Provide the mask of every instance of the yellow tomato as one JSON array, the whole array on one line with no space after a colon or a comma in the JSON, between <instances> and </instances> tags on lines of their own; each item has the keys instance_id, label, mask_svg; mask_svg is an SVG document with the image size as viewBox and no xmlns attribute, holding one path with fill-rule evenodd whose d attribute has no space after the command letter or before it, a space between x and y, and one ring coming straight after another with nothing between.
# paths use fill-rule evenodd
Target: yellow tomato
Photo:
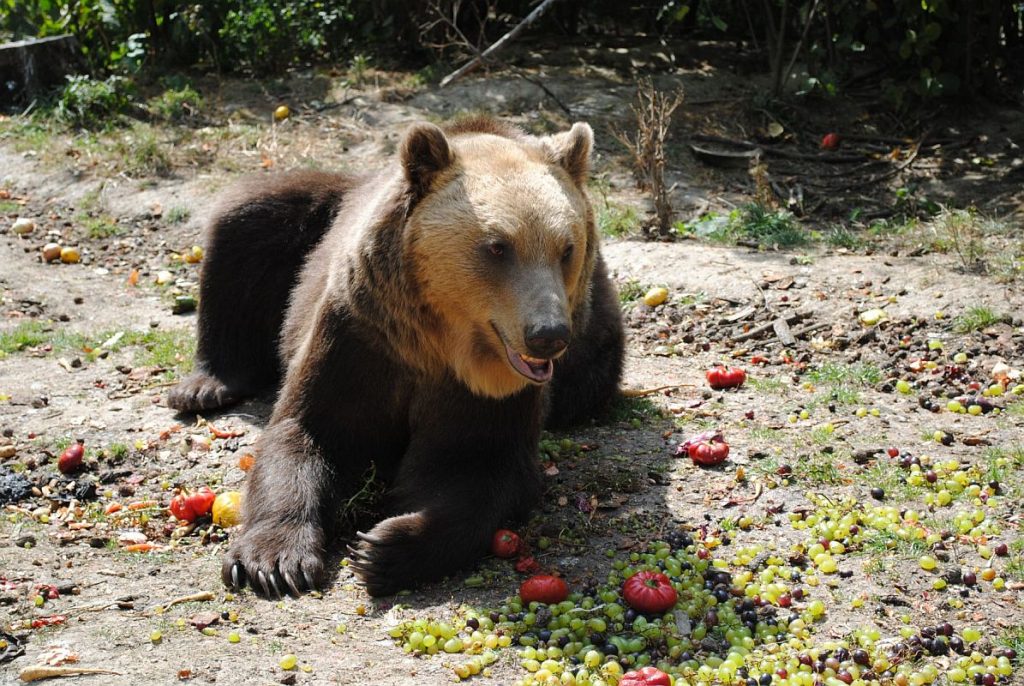
<instances>
[{"instance_id":1,"label":"yellow tomato","mask_svg":"<svg viewBox=\"0 0 1024 686\"><path fill-rule=\"evenodd\" d=\"M237 491L228 491L218 495L214 501L212 508L212 514L213 522L221 527L226 528L233 526L239 523L241 519L241 506L242 494Z\"/></svg>"}]
</instances>

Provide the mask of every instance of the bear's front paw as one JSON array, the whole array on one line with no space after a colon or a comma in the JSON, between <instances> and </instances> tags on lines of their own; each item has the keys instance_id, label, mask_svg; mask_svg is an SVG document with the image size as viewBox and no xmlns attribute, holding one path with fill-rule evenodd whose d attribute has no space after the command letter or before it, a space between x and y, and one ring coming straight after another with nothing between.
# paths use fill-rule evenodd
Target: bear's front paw
<instances>
[{"instance_id":1,"label":"bear's front paw","mask_svg":"<svg viewBox=\"0 0 1024 686\"><path fill-rule=\"evenodd\" d=\"M222 577L225 585L238 590L248 584L259 594L273 598L289 593L296 596L319 587L323 579L324 565L323 534L319 527L311 524L260 524L243 532L232 544L222 563Z\"/></svg>"},{"instance_id":2,"label":"bear's front paw","mask_svg":"<svg viewBox=\"0 0 1024 686\"><path fill-rule=\"evenodd\" d=\"M424 515L413 513L389 518L379 523L368 533L357 533L360 541L357 547L349 549L352 560L351 566L364 582L369 593L374 596L389 595L412 587L416 582L431 580L449 571L443 545L439 539L443 532L428 533ZM446 568L442 574L437 573L440 567Z\"/></svg>"},{"instance_id":3,"label":"bear's front paw","mask_svg":"<svg viewBox=\"0 0 1024 686\"><path fill-rule=\"evenodd\" d=\"M193 412L220 408L238 402L239 394L215 377L203 372L195 372L184 379L169 391L166 401L168 406L180 412Z\"/></svg>"}]
</instances>

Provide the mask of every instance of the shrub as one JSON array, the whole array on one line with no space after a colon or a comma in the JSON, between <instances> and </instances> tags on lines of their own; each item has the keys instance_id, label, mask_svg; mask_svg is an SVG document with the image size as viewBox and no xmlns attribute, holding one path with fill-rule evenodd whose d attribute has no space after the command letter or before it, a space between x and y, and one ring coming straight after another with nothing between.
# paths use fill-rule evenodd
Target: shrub
<instances>
[{"instance_id":1,"label":"shrub","mask_svg":"<svg viewBox=\"0 0 1024 686\"><path fill-rule=\"evenodd\" d=\"M59 97L55 111L57 119L68 126L92 129L108 127L115 123L119 116L125 113L132 104L132 82L121 76L111 76L101 81L86 75L67 76L68 82Z\"/></svg>"}]
</instances>

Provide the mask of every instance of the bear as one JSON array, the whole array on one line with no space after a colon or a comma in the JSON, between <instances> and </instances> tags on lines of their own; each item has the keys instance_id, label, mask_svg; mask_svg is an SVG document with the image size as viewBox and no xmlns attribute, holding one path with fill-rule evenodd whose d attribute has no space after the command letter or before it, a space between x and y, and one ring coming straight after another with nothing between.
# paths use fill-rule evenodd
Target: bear
<instances>
[{"instance_id":1,"label":"bear","mask_svg":"<svg viewBox=\"0 0 1024 686\"><path fill-rule=\"evenodd\" d=\"M594 214L587 192L593 132L585 122L550 136L534 136L495 118L472 117L446 124L416 123L405 132L394 159L380 171L360 176L307 170L253 179L228 192L211 215L200 277L195 370L168 393L167 405L181 412L207 412L267 391L277 391L272 413L255 447L256 459L245 484L240 531L234 533L221 567L224 584L273 598L318 589L326 580L325 559L340 531L338 512L362 486L370 470L386 484L383 518L349 546L351 566L372 596L386 595L449 575L487 553L493 532L507 522L525 519L542 494L538 449L541 429L566 427L601 416L617 393L623 366L624 336L618 297L601 254Z\"/></svg>"}]
</instances>

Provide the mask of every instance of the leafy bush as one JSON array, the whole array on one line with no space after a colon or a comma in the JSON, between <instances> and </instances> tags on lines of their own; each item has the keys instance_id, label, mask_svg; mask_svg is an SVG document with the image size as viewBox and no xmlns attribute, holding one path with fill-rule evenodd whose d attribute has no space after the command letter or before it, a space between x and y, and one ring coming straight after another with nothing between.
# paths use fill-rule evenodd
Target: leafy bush
<instances>
[{"instance_id":1,"label":"leafy bush","mask_svg":"<svg viewBox=\"0 0 1024 686\"><path fill-rule=\"evenodd\" d=\"M110 127L119 116L127 111L132 103L133 86L130 80L116 75L101 81L86 75L68 76L68 82L59 97L55 110L56 118L67 126L92 129Z\"/></svg>"},{"instance_id":2,"label":"leafy bush","mask_svg":"<svg viewBox=\"0 0 1024 686\"><path fill-rule=\"evenodd\" d=\"M191 86L186 85L179 88L169 88L160 95L149 100L148 107L153 114L165 120L179 122L194 118L200 113L204 105L203 97Z\"/></svg>"}]
</instances>

